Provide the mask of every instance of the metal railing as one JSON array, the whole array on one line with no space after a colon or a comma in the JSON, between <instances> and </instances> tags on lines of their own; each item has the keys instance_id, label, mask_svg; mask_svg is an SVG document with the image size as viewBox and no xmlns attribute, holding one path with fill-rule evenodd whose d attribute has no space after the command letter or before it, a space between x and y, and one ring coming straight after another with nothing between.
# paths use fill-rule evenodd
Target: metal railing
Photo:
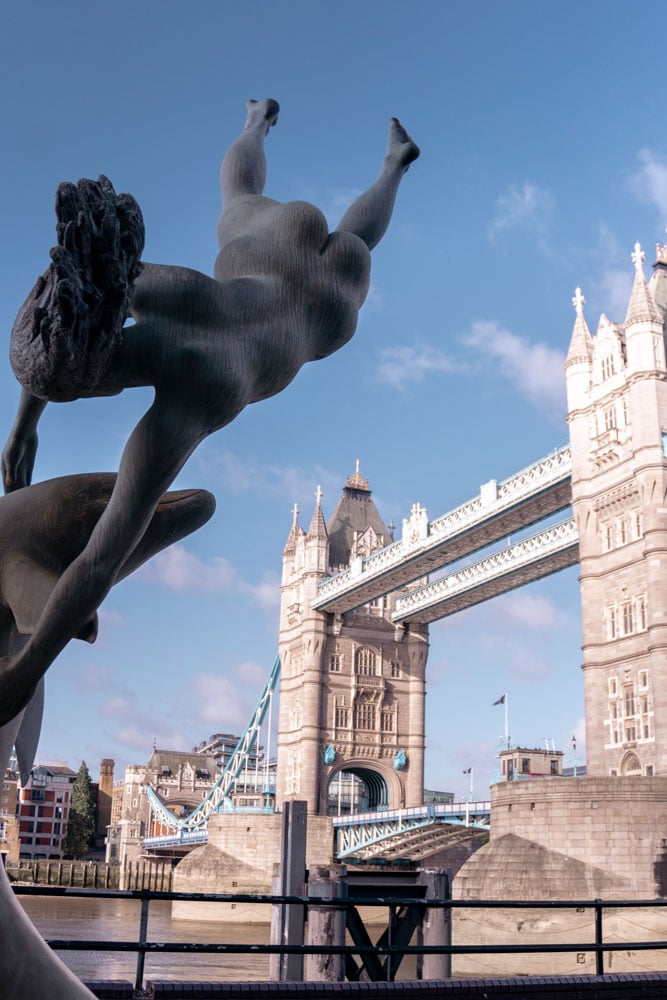
<instances>
[{"instance_id":1,"label":"metal railing","mask_svg":"<svg viewBox=\"0 0 667 1000\"><path fill-rule=\"evenodd\" d=\"M301 955L338 955L373 959L374 968L382 971L376 978L392 981L402 958L406 956L577 953L595 953L595 975L605 975L604 952L666 950L667 940L604 941L603 913L608 910L629 909L659 909L667 906L667 899L633 900L466 900L417 898L397 896L346 896L341 898L244 894L217 894L106 890L97 891L50 887L14 886L16 895L83 897L141 900L141 908L137 938L130 940L48 939L47 944L56 951L96 951L137 952L135 991L143 990L145 956L159 953L204 954ZM388 913L387 930L376 944L361 942L343 945L287 943L269 944L177 942L148 941L148 916L151 901L179 901L287 905L312 906L349 910L359 906L386 909ZM473 944L456 945L449 943L435 946L402 942L397 944L392 929L399 927L399 913L408 909L417 914L437 908L452 911L470 909L517 909L594 911L594 939L567 943Z\"/></svg>"}]
</instances>

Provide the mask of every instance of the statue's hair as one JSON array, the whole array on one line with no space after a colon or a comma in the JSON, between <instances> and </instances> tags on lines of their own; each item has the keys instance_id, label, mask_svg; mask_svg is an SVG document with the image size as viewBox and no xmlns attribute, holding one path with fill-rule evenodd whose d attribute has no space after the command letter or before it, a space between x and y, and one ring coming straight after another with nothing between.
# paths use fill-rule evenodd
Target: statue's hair
<instances>
[{"instance_id":1,"label":"statue's hair","mask_svg":"<svg viewBox=\"0 0 667 1000\"><path fill-rule=\"evenodd\" d=\"M101 175L97 181L83 179L74 184L66 182L59 185L56 196L57 244L50 252L52 262L36 283L19 312L11 333L10 360L16 377L28 392L44 400L67 401L91 391L100 381L118 344L129 309L133 284L142 267L140 259L144 244L144 223L139 205L130 194L117 194L108 178Z\"/></svg>"}]
</instances>

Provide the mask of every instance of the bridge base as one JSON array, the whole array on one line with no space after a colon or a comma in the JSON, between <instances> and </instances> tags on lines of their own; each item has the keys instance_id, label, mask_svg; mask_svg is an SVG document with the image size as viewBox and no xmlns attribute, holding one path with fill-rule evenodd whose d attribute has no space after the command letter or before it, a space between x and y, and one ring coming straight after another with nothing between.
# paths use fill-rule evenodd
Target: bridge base
<instances>
[{"instance_id":1,"label":"bridge base","mask_svg":"<svg viewBox=\"0 0 667 1000\"><path fill-rule=\"evenodd\" d=\"M503 782L492 787L490 842L475 853L459 871L453 883L453 898L502 900L559 899L652 899L667 896L667 777L549 778L532 781ZM591 912L566 911L545 913L531 910L459 911L454 915L454 939L456 943L537 942L545 932L553 942L584 940L593 933ZM526 954L518 957L484 956L484 974L580 974L594 971L592 953L542 956ZM605 939L628 939L628 927L642 927L647 940L667 939L667 911L620 910L605 918ZM654 951L631 955L621 952L610 956L610 967L617 971L651 970ZM454 974L480 973L480 962L459 957L454 960Z\"/></svg>"},{"instance_id":2,"label":"bridge base","mask_svg":"<svg viewBox=\"0 0 667 1000\"><path fill-rule=\"evenodd\" d=\"M193 850L175 867L173 877L173 892L179 892L271 894L273 867L281 860L281 814L220 813L211 817L208 826L208 844ZM233 903L191 903L176 900L172 905L172 918L182 920L209 920L238 923L271 923L271 907L253 904ZM334 831L331 817L309 816L306 858L307 866L330 864Z\"/></svg>"}]
</instances>

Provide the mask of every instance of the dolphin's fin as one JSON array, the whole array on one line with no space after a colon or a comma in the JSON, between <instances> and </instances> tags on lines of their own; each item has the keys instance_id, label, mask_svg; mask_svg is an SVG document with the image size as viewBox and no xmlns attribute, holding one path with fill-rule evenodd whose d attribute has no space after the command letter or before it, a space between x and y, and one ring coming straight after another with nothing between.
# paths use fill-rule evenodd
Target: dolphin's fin
<instances>
[{"instance_id":1,"label":"dolphin's fin","mask_svg":"<svg viewBox=\"0 0 667 1000\"><path fill-rule=\"evenodd\" d=\"M17 630L21 635L32 635L47 602L59 578L58 574L31 560L25 559L13 563L7 569L5 581L5 599L12 612ZM74 637L93 644L98 635L98 615L94 613Z\"/></svg>"},{"instance_id":2,"label":"dolphin's fin","mask_svg":"<svg viewBox=\"0 0 667 1000\"><path fill-rule=\"evenodd\" d=\"M12 612L17 630L21 635L32 635L46 603L58 580L58 575L31 560L21 559L6 567L4 583L4 597Z\"/></svg>"},{"instance_id":3,"label":"dolphin's fin","mask_svg":"<svg viewBox=\"0 0 667 1000\"><path fill-rule=\"evenodd\" d=\"M22 787L26 786L35 761L35 757L41 731L44 703L44 681L42 677L38 683L31 698L23 712L23 716L18 733L16 737L15 746L21 782Z\"/></svg>"}]
</instances>

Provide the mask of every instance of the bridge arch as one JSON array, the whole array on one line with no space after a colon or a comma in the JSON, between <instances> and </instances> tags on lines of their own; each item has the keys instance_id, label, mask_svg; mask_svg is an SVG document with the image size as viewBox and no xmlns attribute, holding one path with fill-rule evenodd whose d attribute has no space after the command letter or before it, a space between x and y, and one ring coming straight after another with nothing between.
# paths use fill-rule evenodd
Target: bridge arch
<instances>
[{"instance_id":1,"label":"bridge arch","mask_svg":"<svg viewBox=\"0 0 667 1000\"><path fill-rule=\"evenodd\" d=\"M349 774L362 783L366 792L363 803L359 802L354 811L370 811L403 808L405 804L404 789L393 767L384 761L365 758L352 758L333 765L324 776L323 800L320 811L324 814L338 813L340 809L336 807L337 785L340 791L342 775Z\"/></svg>"}]
</instances>

